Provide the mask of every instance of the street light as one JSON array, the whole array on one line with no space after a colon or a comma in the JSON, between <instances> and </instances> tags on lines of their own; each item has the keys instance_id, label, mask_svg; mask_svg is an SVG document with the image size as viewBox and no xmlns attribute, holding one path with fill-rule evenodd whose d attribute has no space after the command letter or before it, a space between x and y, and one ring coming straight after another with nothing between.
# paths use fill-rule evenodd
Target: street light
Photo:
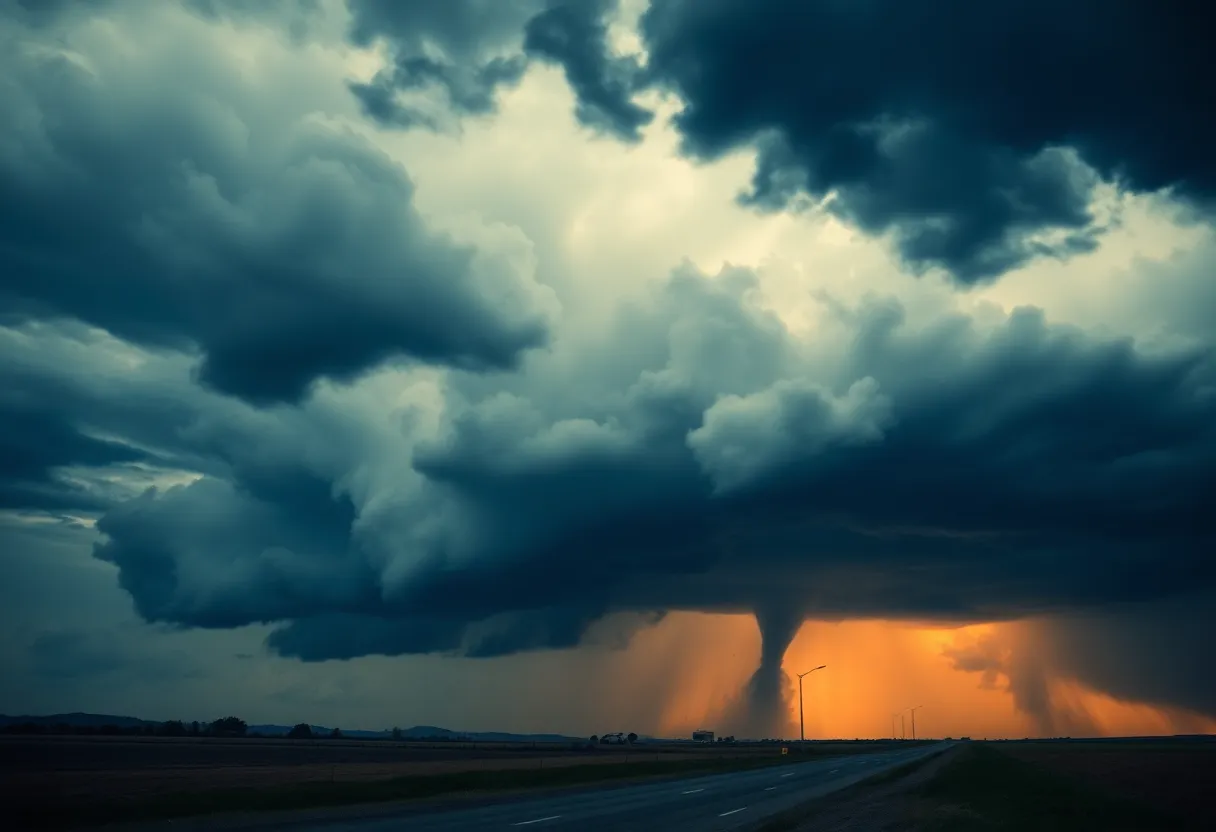
<instances>
[{"instance_id":1,"label":"street light","mask_svg":"<svg viewBox=\"0 0 1216 832\"><path fill-rule=\"evenodd\" d=\"M897 740L900 738L899 734L896 730L895 725L895 721L898 716L902 721L902 710L901 712L892 713L892 732L893 740Z\"/></svg>"},{"instance_id":2,"label":"street light","mask_svg":"<svg viewBox=\"0 0 1216 832\"><path fill-rule=\"evenodd\" d=\"M797 675L799 683L799 699L800 721L800 741L805 742L803 706L803 678L811 673L820 670L825 669L827 665L822 665Z\"/></svg>"},{"instance_id":3,"label":"street light","mask_svg":"<svg viewBox=\"0 0 1216 832\"><path fill-rule=\"evenodd\" d=\"M916 737L915 718L915 711L925 706L919 705L908 709L911 713L912 734L912 738L915 742Z\"/></svg>"}]
</instances>

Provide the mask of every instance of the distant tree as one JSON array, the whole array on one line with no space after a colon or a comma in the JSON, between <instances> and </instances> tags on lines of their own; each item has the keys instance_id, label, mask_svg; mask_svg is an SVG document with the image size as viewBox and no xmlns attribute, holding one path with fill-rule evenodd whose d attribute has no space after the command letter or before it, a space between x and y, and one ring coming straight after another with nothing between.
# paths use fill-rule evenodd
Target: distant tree
<instances>
[{"instance_id":1,"label":"distant tree","mask_svg":"<svg viewBox=\"0 0 1216 832\"><path fill-rule=\"evenodd\" d=\"M343 735L342 734L339 728L334 728L330 734L330 739L341 739Z\"/></svg>"},{"instance_id":2,"label":"distant tree","mask_svg":"<svg viewBox=\"0 0 1216 832\"><path fill-rule=\"evenodd\" d=\"M600 739L598 735L592 735L590 738L590 743L593 744L598 744Z\"/></svg>"},{"instance_id":3,"label":"distant tree","mask_svg":"<svg viewBox=\"0 0 1216 832\"><path fill-rule=\"evenodd\" d=\"M630 744L635 743L638 739L638 735L632 732L628 734L627 739Z\"/></svg>"},{"instance_id":4,"label":"distant tree","mask_svg":"<svg viewBox=\"0 0 1216 832\"><path fill-rule=\"evenodd\" d=\"M310 725L306 723L300 723L291 728L286 737L292 739L313 739L313 733Z\"/></svg>"},{"instance_id":5,"label":"distant tree","mask_svg":"<svg viewBox=\"0 0 1216 832\"><path fill-rule=\"evenodd\" d=\"M202 730L200 723L196 720L191 722L189 732L191 736L198 736L201 734Z\"/></svg>"},{"instance_id":6,"label":"distant tree","mask_svg":"<svg viewBox=\"0 0 1216 832\"><path fill-rule=\"evenodd\" d=\"M403 737L403 731L398 727L393 727L391 731L391 738L395 741L401 741Z\"/></svg>"},{"instance_id":7,"label":"distant tree","mask_svg":"<svg viewBox=\"0 0 1216 832\"><path fill-rule=\"evenodd\" d=\"M179 720L171 720L162 723L159 727L159 733L164 736L174 737L178 737L186 735L186 726Z\"/></svg>"},{"instance_id":8,"label":"distant tree","mask_svg":"<svg viewBox=\"0 0 1216 832\"><path fill-rule=\"evenodd\" d=\"M243 737L247 734L248 727L245 721L233 716L229 716L213 721L210 726L210 733L215 736L228 737Z\"/></svg>"}]
</instances>

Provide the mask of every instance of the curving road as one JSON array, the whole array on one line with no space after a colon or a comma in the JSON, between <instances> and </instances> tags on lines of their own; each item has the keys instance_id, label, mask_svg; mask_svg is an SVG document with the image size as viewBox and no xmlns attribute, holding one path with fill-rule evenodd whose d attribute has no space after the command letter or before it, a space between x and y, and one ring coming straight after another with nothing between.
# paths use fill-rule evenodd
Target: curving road
<instances>
[{"instance_id":1,"label":"curving road","mask_svg":"<svg viewBox=\"0 0 1216 832\"><path fill-rule=\"evenodd\" d=\"M945 750L953 743L944 742L905 750L840 757L776 767L656 783L590 789L548 797L525 797L476 807L426 812L407 811L370 818L290 824L291 832L337 832L344 829L360 832L473 832L477 830L517 830L521 832L601 832L696 829L700 832L747 829L771 816L879 773Z\"/></svg>"}]
</instances>

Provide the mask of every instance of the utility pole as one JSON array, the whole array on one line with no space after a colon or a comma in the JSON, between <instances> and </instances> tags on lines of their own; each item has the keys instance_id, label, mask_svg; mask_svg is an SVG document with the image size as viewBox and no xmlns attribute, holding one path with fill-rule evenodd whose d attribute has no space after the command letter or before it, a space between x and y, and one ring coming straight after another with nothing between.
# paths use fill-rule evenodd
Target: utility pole
<instances>
[{"instance_id":1,"label":"utility pole","mask_svg":"<svg viewBox=\"0 0 1216 832\"><path fill-rule=\"evenodd\" d=\"M799 685L799 700L800 722L800 741L805 743L804 717L803 702L803 678L808 675L818 670L825 669L827 665L823 665L807 671L803 673L797 674Z\"/></svg>"},{"instance_id":2,"label":"utility pole","mask_svg":"<svg viewBox=\"0 0 1216 832\"><path fill-rule=\"evenodd\" d=\"M901 712L900 716L901 730L901 740L906 738L906 727L905 714Z\"/></svg>"},{"instance_id":3,"label":"utility pole","mask_svg":"<svg viewBox=\"0 0 1216 832\"><path fill-rule=\"evenodd\" d=\"M911 721L912 725L912 738L915 742L916 737L915 718L915 712L919 709L923 707L923 705L919 705L909 709L912 717Z\"/></svg>"}]
</instances>

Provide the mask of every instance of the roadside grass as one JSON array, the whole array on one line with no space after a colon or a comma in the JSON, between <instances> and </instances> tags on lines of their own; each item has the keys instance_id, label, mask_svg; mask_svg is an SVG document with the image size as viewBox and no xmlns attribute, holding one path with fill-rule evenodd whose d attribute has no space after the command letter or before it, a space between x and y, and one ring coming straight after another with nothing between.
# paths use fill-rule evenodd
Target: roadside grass
<instances>
[{"instance_id":1,"label":"roadside grass","mask_svg":"<svg viewBox=\"0 0 1216 832\"><path fill-rule=\"evenodd\" d=\"M974 742L951 760L929 781L917 789L911 826L921 832L996 832L1031 830L1038 832L1097 830L1172 830L1183 828L1178 820L1149 806L1099 791L1073 779L1058 775L1036 765L1016 759L988 745Z\"/></svg>"},{"instance_id":2,"label":"roadside grass","mask_svg":"<svg viewBox=\"0 0 1216 832\"><path fill-rule=\"evenodd\" d=\"M877 786L895 782L903 779L938 757L942 753L948 753L950 749L930 755L873 775L843 789L807 802L773 816L759 826L755 832L789 832L805 825L825 808L843 800L849 800Z\"/></svg>"},{"instance_id":3,"label":"roadside grass","mask_svg":"<svg viewBox=\"0 0 1216 832\"><path fill-rule=\"evenodd\" d=\"M718 758L669 761L653 760L529 769L484 770L413 776L373 781L345 782L318 781L271 787L184 792L141 798L77 798L37 801L10 808L6 814L11 818L15 809L21 829L64 829L118 823L166 820L224 813L270 812L418 800L470 793L487 793L532 789L560 788L643 779L657 779L755 769L818 759L831 755L779 756L768 757Z\"/></svg>"}]
</instances>

